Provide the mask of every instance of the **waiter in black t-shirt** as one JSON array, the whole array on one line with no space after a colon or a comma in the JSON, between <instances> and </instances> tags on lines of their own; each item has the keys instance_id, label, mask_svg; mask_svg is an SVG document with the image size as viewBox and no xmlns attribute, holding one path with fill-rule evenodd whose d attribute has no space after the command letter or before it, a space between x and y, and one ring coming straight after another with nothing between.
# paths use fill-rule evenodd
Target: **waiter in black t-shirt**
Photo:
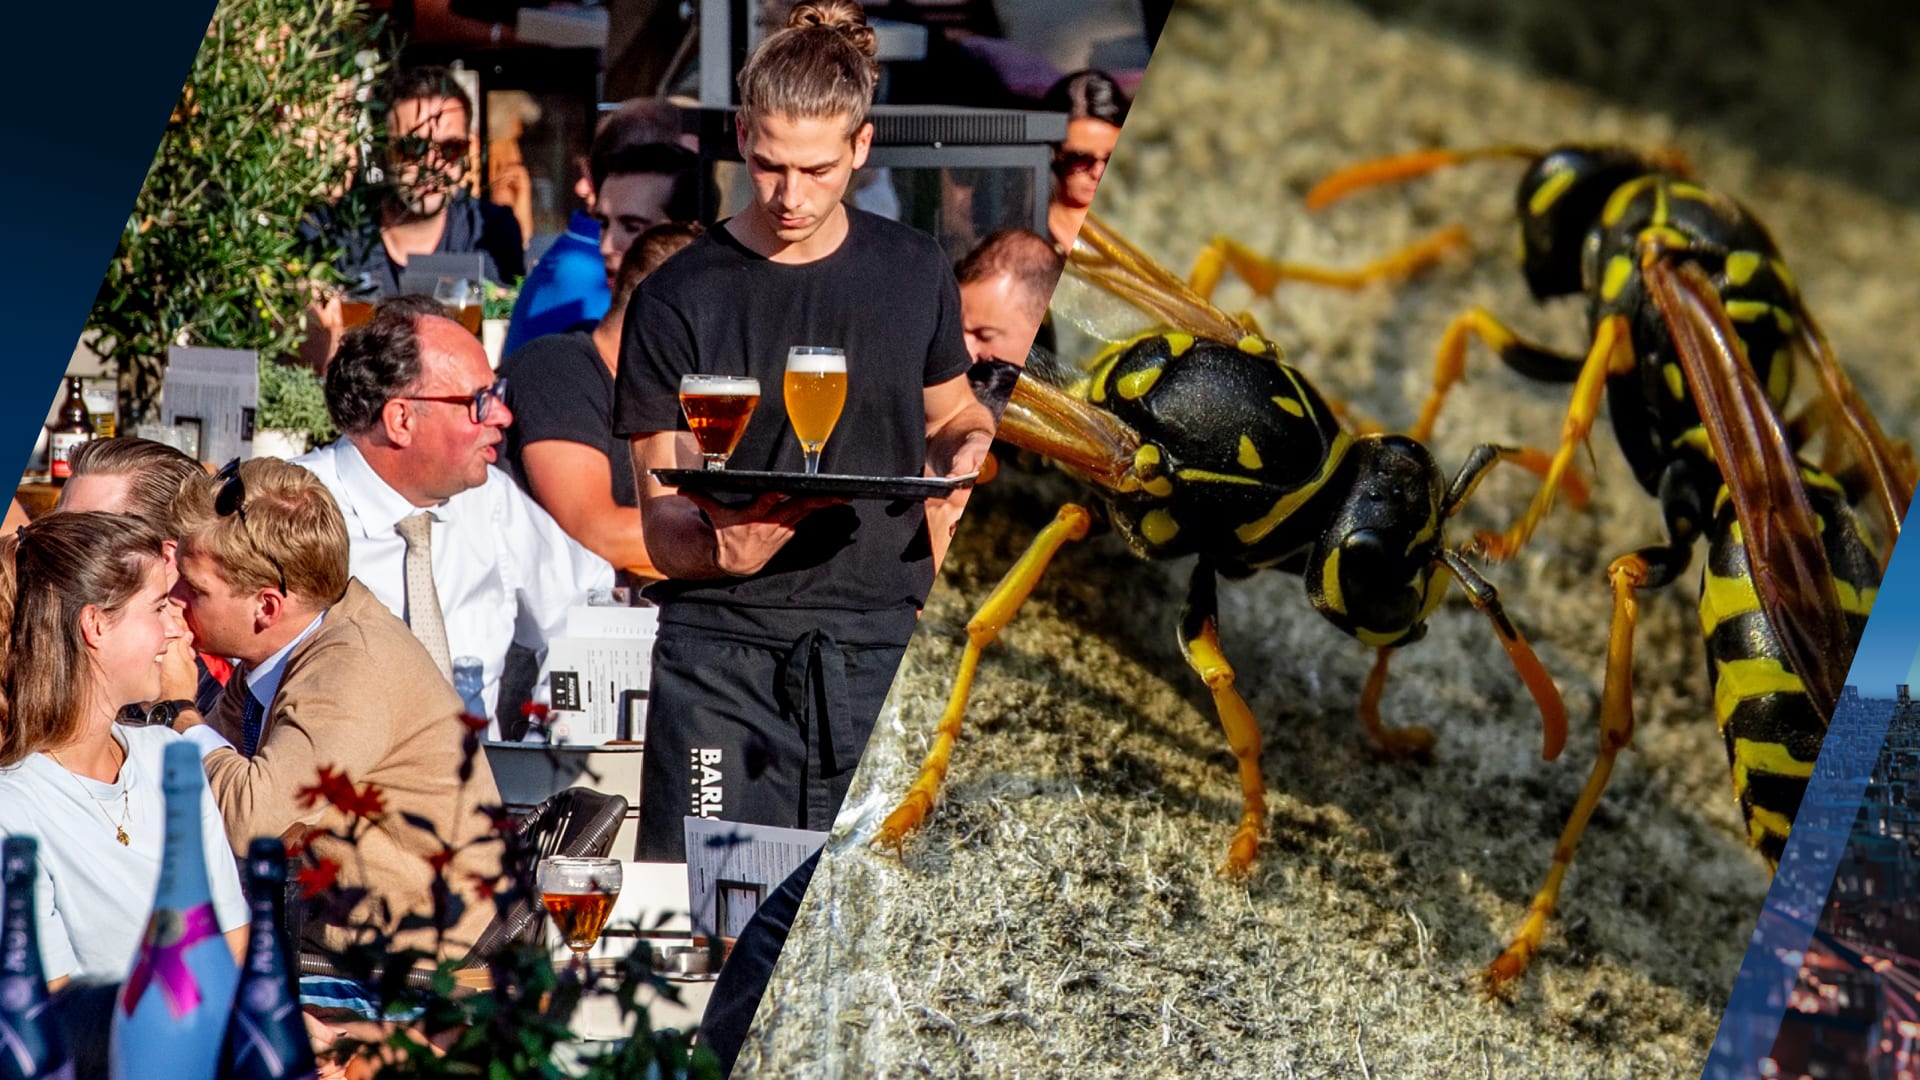
<instances>
[{"instance_id":1,"label":"waiter in black t-shirt","mask_svg":"<svg viewBox=\"0 0 1920 1080\"><path fill-rule=\"evenodd\" d=\"M616 388L615 433L631 438L648 546L666 579L647 593L660 604L642 789L641 859L684 859L684 815L822 830L837 812L933 579L923 504L765 496L741 509L661 484L649 469L699 467L702 459L678 409L679 376L690 372L756 376L764 394L730 463L744 469L800 471L802 452L785 414L780 390L788 348L808 344L846 350L847 404L823 454L822 472L879 476L958 475L977 470L991 443L992 417L971 395L956 284L942 252L930 236L842 204L854 171L865 162L872 137L873 36L857 6L837 0L796 5L786 30L767 38L740 73L739 142L755 201L663 265L636 293L627 316Z\"/></svg>"}]
</instances>

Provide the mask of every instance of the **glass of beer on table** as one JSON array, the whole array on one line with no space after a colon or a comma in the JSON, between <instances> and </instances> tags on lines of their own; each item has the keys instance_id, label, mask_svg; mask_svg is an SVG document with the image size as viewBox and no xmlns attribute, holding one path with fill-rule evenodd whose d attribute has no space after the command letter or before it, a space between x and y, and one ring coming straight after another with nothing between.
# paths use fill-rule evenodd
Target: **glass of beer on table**
<instances>
[{"instance_id":1,"label":"glass of beer on table","mask_svg":"<svg viewBox=\"0 0 1920 1080\"><path fill-rule=\"evenodd\" d=\"M679 392L680 402L690 429L697 441L708 470L722 470L739 442L761 395L760 383L753 377L700 374L682 375Z\"/></svg>"},{"instance_id":2,"label":"glass of beer on table","mask_svg":"<svg viewBox=\"0 0 1920 1080\"><path fill-rule=\"evenodd\" d=\"M459 322L471 333L477 337L481 334L483 319L483 296L481 283L468 278L455 276L441 276L436 283L432 298L448 309L449 317Z\"/></svg>"},{"instance_id":3,"label":"glass of beer on table","mask_svg":"<svg viewBox=\"0 0 1920 1080\"><path fill-rule=\"evenodd\" d=\"M815 346L794 346L789 351L783 386L788 418L805 454L805 472L810 475L817 474L821 451L836 425L845 404L847 385L846 355L843 349Z\"/></svg>"},{"instance_id":4,"label":"glass of beer on table","mask_svg":"<svg viewBox=\"0 0 1920 1080\"><path fill-rule=\"evenodd\" d=\"M618 859L551 857L540 860L537 870L537 883L543 903L578 962L584 964L586 956L597 942L607 922L622 885L622 864Z\"/></svg>"}]
</instances>

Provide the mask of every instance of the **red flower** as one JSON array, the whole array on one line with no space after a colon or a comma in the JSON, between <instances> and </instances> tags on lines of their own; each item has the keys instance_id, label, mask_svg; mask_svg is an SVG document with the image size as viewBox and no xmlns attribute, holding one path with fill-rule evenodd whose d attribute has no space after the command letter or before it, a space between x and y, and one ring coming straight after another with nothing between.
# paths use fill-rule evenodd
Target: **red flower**
<instances>
[{"instance_id":1,"label":"red flower","mask_svg":"<svg viewBox=\"0 0 1920 1080\"><path fill-rule=\"evenodd\" d=\"M319 768L317 784L301 788L297 794L303 808L310 808L322 800L336 806L340 805L343 799L351 801L353 797L353 785L344 773L335 771L331 766L323 765Z\"/></svg>"},{"instance_id":2,"label":"red flower","mask_svg":"<svg viewBox=\"0 0 1920 1080\"><path fill-rule=\"evenodd\" d=\"M337 861L327 858L321 858L316 865L304 867L298 872L297 881L301 888L303 897L311 898L333 887L342 865Z\"/></svg>"},{"instance_id":3,"label":"red flower","mask_svg":"<svg viewBox=\"0 0 1920 1080\"><path fill-rule=\"evenodd\" d=\"M471 732L479 733L487 729L490 722L486 717L464 712L459 719Z\"/></svg>"},{"instance_id":4,"label":"red flower","mask_svg":"<svg viewBox=\"0 0 1920 1080\"><path fill-rule=\"evenodd\" d=\"M350 782L346 787L345 799L335 799L335 806L351 816L362 818L376 818L384 812L384 797L376 785L369 783L361 786L356 793Z\"/></svg>"},{"instance_id":5,"label":"red flower","mask_svg":"<svg viewBox=\"0 0 1920 1080\"><path fill-rule=\"evenodd\" d=\"M521 706L522 716L544 723L547 719L550 711L550 705L529 701Z\"/></svg>"},{"instance_id":6,"label":"red flower","mask_svg":"<svg viewBox=\"0 0 1920 1080\"><path fill-rule=\"evenodd\" d=\"M337 772L331 766L322 765L319 770L317 784L302 788L296 793L303 808L310 808L317 802L323 800L350 816L362 818L373 818L384 812L384 798L376 785L369 783L357 789L345 772Z\"/></svg>"},{"instance_id":7,"label":"red flower","mask_svg":"<svg viewBox=\"0 0 1920 1080\"><path fill-rule=\"evenodd\" d=\"M475 873L469 875L477 898L483 900L493 899L498 885L498 879Z\"/></svg>"}]
</instances>

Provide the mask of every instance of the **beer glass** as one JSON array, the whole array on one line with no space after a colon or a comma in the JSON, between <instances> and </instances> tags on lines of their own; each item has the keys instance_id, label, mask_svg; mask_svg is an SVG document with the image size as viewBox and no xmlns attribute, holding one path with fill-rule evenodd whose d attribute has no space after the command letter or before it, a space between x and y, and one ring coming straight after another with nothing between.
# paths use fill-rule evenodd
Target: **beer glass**
<instances>
[{"instance_id":1,"label":"beer glass","mask_svg":"<svg viewBox=\"0 0 1920 1080\"><path fill-rule=\"evenodd\" d=\"M457 321L477 338L481 333L483 318L483 296L481 283L471 279L453 276L439 277L432 297L447 309L450 317Z\"/></svg>"},{"instance_id":2,"label":"beer glass","mask_svg":"<svg viewBox=\"0 0 1920 1080\"><path fill-rule=\"evenodd\" d=\"M844 407L847 388L846 356L843 349L813 346L795 346L790 349L784 376L784 397L790 423L803 448L806 474L817 474L821 450L834 429Z\"/></svg>"},{"instance_id":3,"label":"beer glass","mask_svg":"<svg viewBox=\"0 0 1920 1080\"><path fill-rule=\"evenodd\" d=\"M551 857L540 860L537 869L537 883L543 903L578 962L584 963L586 955L596 944L609 917L622 883L622 864L618 859Z\"/></svg>"},{"instance_id":4,"label":"beer glass","mask_svg":"<svg viewBox=\"0 0 1920 1080\"><path fill-rule=\"evenodd\" d=\"M757 379L749 377L697 374L682 375L679 392L680 402L689 426L697 441L708 470L721 470L736 447L760 398L761 388Z\"/></svg>"}]
</instances>

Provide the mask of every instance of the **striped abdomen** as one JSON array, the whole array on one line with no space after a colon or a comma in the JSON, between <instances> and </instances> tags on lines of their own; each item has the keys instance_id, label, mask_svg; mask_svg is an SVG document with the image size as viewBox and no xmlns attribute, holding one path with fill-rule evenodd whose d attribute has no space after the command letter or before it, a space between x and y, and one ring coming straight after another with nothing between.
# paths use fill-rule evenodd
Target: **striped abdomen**
<instances>
[{"instance_id":1,"label":"striped abdomen","mask_svg":"<svg viewBox=\"0 0 1920 1080\"><path fill-rule=\"evenodd\" d=\"M1700 608L1713 689L1715 716L1729 754L1735 793L1745 818L1750 842L1777 865L1829 724L1807 694L1800 675L1787 667L1777 634L1759 605L1746 546L1725 489L1718 496ZM1862 538L1839 485L1825 475L1806 471L1806 490L1820 524L1836 592L1848 622L1847 655L1830 658L1842 672L1848 667L1879 583L1878 562Z\"/></svg>"}]
</instances>

